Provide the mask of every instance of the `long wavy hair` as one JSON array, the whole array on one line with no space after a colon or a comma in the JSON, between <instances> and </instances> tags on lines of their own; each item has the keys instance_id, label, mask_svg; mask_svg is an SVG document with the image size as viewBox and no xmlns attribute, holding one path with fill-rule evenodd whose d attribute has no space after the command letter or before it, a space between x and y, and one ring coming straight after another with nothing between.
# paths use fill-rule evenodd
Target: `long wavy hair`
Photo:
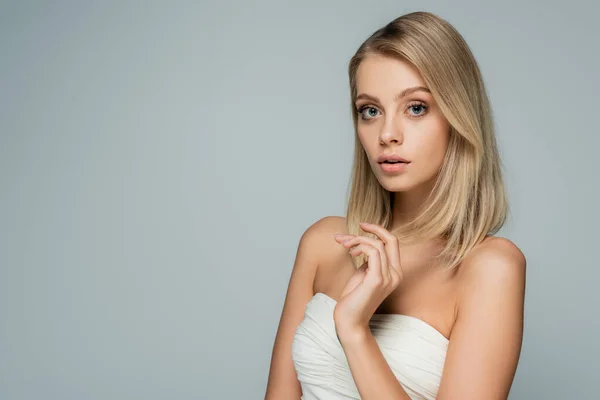
<instances>
[{"instance_id":1,"label":"long wavy hair","mask_svg":"<svg viewBox=\"0 0 600 400\"><path fill-rule=\"evenodd\" d=\"M496 233L504 224L509 210L502 174L502 167L495 137L491 106L477 62L464 39L452 25L435 14L427 12L413 12L399 17L373 33L358 49L350 61L348 69L355 137L355 150L346 210L347 229L350 234L377 237L361 229L359 223L364 221L379 224L389 229L392 222L392 208L395 194L382 187L373 172L359 138L357 129L358 115L354 106L357 94L356 73L361 62L369 55L381 55L407 61L418 69L437 104L450 126L450 137L443 163L434 186L418 213L412 220L392 231L398 238L400 243L411 243L431 239L443 239L444 247L436 257L449 268L457 267L471 249L488 235ZM367 257L362 254L352 259L356 268L362 265Z\"/></svg>"}]
</instances>

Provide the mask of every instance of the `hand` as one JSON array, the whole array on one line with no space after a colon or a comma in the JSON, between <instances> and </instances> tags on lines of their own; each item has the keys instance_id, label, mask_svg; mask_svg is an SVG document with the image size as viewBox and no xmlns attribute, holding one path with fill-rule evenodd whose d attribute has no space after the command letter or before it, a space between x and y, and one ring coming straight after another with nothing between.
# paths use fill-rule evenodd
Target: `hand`
<instances>
[{"instance_id":1,"label":"hand","mask_svg":"<svg viewBox=\"0 0 600 400\"><path fill-rule=\"evenodd\" d=\"M369 328L369 322L372 316L383 301L401 283L403 276L401 268L399 247L397 237L381 226L374 224L361 223L361 228L378 236L376 240L365 236L347 235L334 235L336 241L345 247L350 248L349 253L353 256L357 256L363 253L367 255L368 259L349 279L334 310L334 319L339 338L365 333Z\"/></svg>"}]
</instances>

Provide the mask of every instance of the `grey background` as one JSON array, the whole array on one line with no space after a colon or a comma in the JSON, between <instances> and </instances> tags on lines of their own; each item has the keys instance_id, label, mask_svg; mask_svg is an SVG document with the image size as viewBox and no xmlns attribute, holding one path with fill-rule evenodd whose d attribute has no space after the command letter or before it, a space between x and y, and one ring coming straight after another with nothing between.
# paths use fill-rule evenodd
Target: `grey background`
<instances>
[{"instance_id":1,"label":"grey background","mask_svg":"<svg viewBox=\"0 0 600 400\"><path fill-rule=\"evenodd\" d=\"M399 1L259 2L129 2L19 1L0 2L0 399L258 399L264 396L272 346L298 241L305 228L325 215L343 215L353 146L346 70L349 57L370 33L403 13L428 10L448 20L464 35L480 64L493 106L511 203L510 221L498 235L510 238L522 249L528 260L525 339L511 399L597 399L599 273L597 260L600 193L598 158L599 139L597 95L600 91L597 4L581 1L559 2Z\"/></svg>"}]
</instances>

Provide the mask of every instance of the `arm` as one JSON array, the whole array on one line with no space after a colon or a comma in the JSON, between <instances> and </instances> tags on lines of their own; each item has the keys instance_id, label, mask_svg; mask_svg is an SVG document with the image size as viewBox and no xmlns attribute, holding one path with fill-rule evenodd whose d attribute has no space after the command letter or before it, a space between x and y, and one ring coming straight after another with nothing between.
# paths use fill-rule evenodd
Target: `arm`
<instances>
[{"instance_id":1,"label":"arm","mask_svg":"<svg viewBox=\"0 0 600 400\"><path fill-rule=\"evenodd\" d=\"M337 334L344 349L353 378L363 400L411 400L393 373L382 353L370 330L366 330L350 335L345 335L341 332Z\"/></svg>"},{"instance_id":2,"label":"arm","mask_svg":"<svg viewBox=\"0 0 600 400\"><path fill-rule=\"evenodd\" d=\"M451 336L437 399L506 399L515 374L522 342L526 260L519 249L511 242L502 238L496 238L493 242L480 249L461 266L459 312ZM363 400L384 399L410 399L391 371L370 331L364 330L351 333L337 332L343 347L355 382Z\"/></svg>"},{"instance_id":3,"label":"arm","mask_svg":"<svg viewBox=\"0 0 600 400\"><path fill-rule=\"evenodd\" d=\"M330 235L331 225L339 222L335 221L335 217L325 217L311 225L303 234L299 243L276 336L272 353L270 368L265 396L265 400L288 399L300 399L302 392L292 360L292 344L295 331L303 318L306 305L313 295L313 283L318 265L317 255L322 254L324 244L331 241Z\"/></svg>"},{"instance_id":4,"label":"arm","mask_svg":"<svg viewBox=\"0 0 600 400\"><path fill-rule=\"evenodd\" d=\"M471 257L460 278L461 289L459 297L458 315L452 332L437 399L507 399L513 381L521 351L523 328L526 267L526 259L519 249L509 240L502 238L496 238Z\"/></svg>"}]
</instances>

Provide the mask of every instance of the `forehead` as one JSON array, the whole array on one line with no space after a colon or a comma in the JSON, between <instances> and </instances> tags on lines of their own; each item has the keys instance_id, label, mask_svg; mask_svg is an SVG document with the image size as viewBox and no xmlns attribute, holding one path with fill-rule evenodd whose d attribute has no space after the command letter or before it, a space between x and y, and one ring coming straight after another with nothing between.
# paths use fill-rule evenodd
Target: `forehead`
<instances>
[{"instance_id":1,"label":"forehead","mask_svg":"<svg viewBox=\"0 0 600 400\"><path fill-rule=\"evenodd\" d=\"M383 95L386 93L394 94L408 87L419 86L426 86L422 77L416 67L409 62L389 57L378 55L369 55L362 61L357 70L356 79L357 93L367 93L375 95Z\"/></svg>"}]
</instances>

